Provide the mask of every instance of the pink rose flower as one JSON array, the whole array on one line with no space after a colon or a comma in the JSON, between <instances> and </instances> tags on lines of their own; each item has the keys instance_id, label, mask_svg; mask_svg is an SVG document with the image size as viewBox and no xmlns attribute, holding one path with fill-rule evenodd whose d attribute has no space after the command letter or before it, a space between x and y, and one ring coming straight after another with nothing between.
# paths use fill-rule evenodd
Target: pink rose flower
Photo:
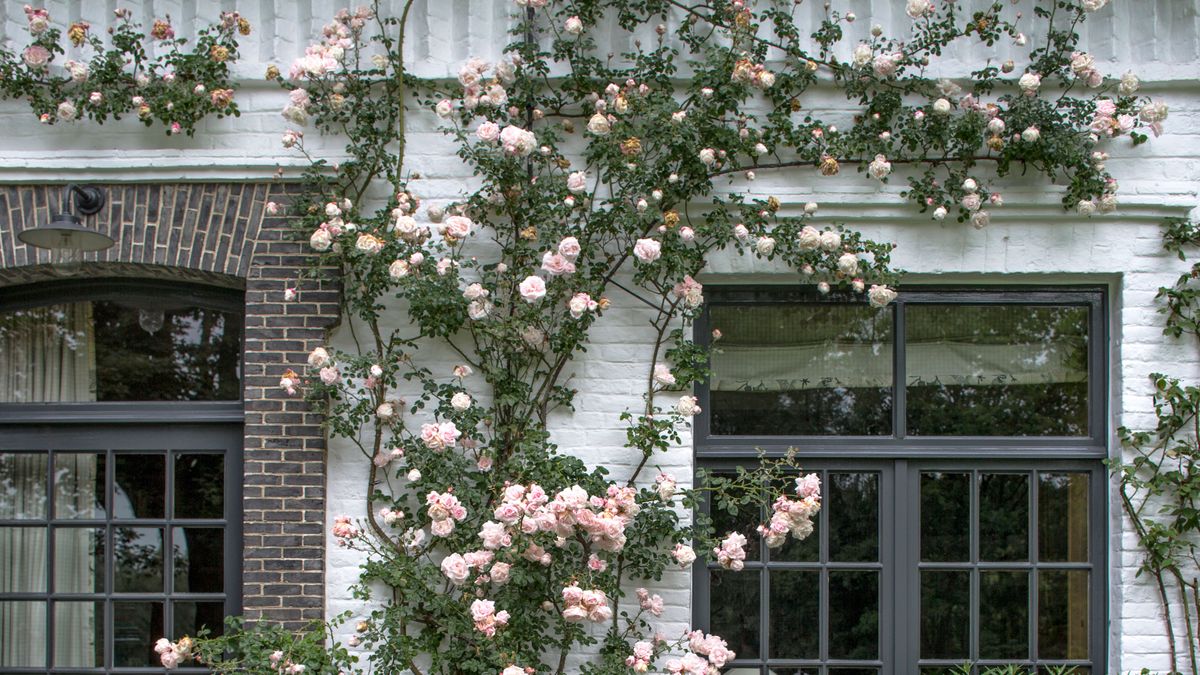
<instances>
[{"instance_id":1,"label":"pink rose flower","mask_svg":"<svg viewBox=\"0 0 1200 675\"><path fill-rule=\"evenodd\" d=\"M661 244L657 240L651 239L638 239L634 248L634 254L642 263L651 263L658 259L661 255Z\"/></svg>"},{"instance_id":2,"label":"pink rose flower","mask_svg":"<svg viewBox=\"0 0 1200 675\"><path fill-rule=\"evenodd\" d=\"M537 276L529 276L519 284L519 290L520 294L525 301L532 303L544 297L546 293L546 286L544 280Z\"/></svg>"}]
</instances>

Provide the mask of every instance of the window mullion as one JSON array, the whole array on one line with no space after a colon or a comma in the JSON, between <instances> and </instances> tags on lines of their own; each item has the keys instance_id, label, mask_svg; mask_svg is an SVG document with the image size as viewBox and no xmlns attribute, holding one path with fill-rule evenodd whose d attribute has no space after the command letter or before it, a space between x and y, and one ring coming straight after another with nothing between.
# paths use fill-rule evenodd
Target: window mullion
<instances>
[{"instance_id":1,"label":"window mullion","mask_svg":"<svg viewBox=\"0 0 1200 675\"><path fill-rule=\"evenodd\" d=\"M893 434L896 439L903 439L907 436L906 415L907 404L906 399L906 352L905 348L906 338L906 304L901 300L897 300L893 312Z\"/></svg>"}]
</instances>

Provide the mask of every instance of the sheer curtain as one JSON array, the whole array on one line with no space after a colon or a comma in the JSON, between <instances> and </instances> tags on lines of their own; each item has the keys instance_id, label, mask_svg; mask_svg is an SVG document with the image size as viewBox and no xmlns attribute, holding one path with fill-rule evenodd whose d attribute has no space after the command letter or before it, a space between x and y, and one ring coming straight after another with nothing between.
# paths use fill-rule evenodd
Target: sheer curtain
<instances>
[{"instance_id":1,"label":"sheer curtain","mask_svg":"<svg viewBox=\"0 0 1200 675\"><path fill-rule=\"evenodd\" d=\"M21 310L0 315L0 403L44 403L95 401L95 360L91 303L85 302ZM46 453L0 453L0 518L28 520L30 526L0 528L0 596L11 592L47 592L47 500L50 489ZM45 666L46 603L42 601L0 601L0 666ZM92 510L96 502L97 466L95 454L59 454L54 468L56 516L60 518L96 517ZM98 616L93 602L60 603L55 622L55 634L70 638L56 641L53 665L91 667L99 665L95 660ZM92 592L97 588L93 528L56 528L54 578L57 589L66 592Z\"/></svg>"}]
</instances>

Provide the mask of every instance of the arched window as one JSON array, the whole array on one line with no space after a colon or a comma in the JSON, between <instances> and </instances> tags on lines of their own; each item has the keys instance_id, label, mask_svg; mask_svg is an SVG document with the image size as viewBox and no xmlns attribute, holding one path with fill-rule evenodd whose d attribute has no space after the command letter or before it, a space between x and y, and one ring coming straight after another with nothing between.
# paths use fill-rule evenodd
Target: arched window
<instances>
[{"instance_id":1,"label":"arched window","mask_svg":"<svg viewBox=\"0 0 1200 675\"><path fill-rule=\"evenodd\" d=\"M156 638L193 634L202 624L218 632L224 616L240 611L243 292L168 281L128 280L76 280L0 289L0 671L115 673L160 665L152 648Z\"/></svg>"}]
</instances>

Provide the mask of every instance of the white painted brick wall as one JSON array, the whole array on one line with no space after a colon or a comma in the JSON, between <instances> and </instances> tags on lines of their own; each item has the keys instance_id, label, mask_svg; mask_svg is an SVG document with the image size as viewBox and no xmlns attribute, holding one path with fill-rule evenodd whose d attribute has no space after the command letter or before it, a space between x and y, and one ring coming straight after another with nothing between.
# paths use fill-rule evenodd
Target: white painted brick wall
<instances>
[{"instance_id":1,"label":"white painted brick wall","mask_svg":"<svg viewBox=\"0 0 1200 675\"><path fill-rule=\"evenodd\" d=\"M1110 166L1121 183L1122 209L1110 216L1082 219L1063 213L1041 179L1011 179L1006 190L1007 206L994 211L993 225L981 233L962 225L921 220L897 195L900 179L883 190L849 170L841 178L821 178L810 170L764 175L750 186L735 181L729 188L779 196L789 208L810 200L822 203L822 222L844 222L899 245L894 262L913 274L905 283L1100 283L1109 286L1112 312L1110 425L1145 426L1153 421L1147 373L1160 369L1200 382L1200 356L1191 342L1164 339L1154 295L1159 286L1171 284L1185 265L1161 251L1161 217L1186 214L1196 205L1200 182L1200 92L1194 80L1200 64L1200 0L1114 0L1084 28L1087 46L1110 71L1131 67L1143 77L1145 89L1172 105L1167 137L1138 148L1113 143ZM236 70L244 81L238 95L242 118L205 122L195 139L169 138L129 120L104 126L42 127L21 103L0 102L0 181L87 180L261 179L300 165L297 157L280 149L282 94L258 80L269 62L285 68L338 6L334 1L260 2L236 6L256 26ZM619 476L636 459L624 447L619 412L636 404L649 359L644 316L634 301L614 290L615 307L593 330L593 350L574 366L579 413L554 417L553 434L561 449L608 466ZM1146 578L1134 578L1140 558L1135 539L1114 498L1111 502L1110 672L1167 668L1166 643L1156 591ZM493 57L507 40L509 3L499 0L416 1L407 55L421 76L447 77L469 56ZM452 200L462 195L471 178L427 113L409 117L408 167L427 176L414 187L429 202ZM364 515L366 467L360 456L343 442L330 450L329 514ZM122 1L144 20L170 13L184 32L236 4L180 0ZM328 559L328 612L365 611L345 590L357 577L355 556L331 544ZM714 260L703 282L750 281L789 283L795 278L759 261L738 257ZM880 22L890 34L902 30L906 19L893 0L834 0L835 9L856 11L860 19L851 32ZM689 577L675 572L656 587L669 602L664 629L671 634L690 622ZM54 0L47 5L60 24L82 18L102 27L114 3ZM979 56L1007 59L1011 47L1002 44L989 54L974 47L954 48L939 74L962 75ZM24 19L18 1L0 3L0 41L21 38ZM658 462L683 477L692 474L690 436ZM811 108L846 114L845 102L825 91ZM309 144L335 157L340 143L308 136ZM330 341L345 348L350 338L344 324ZM448 370L456 360L442 353L433 369ZM822 3L812 0L801 11L818 17ZM402 310L389 314L394 323L404 322ZM628 37L618 36L613 46L628 47ZM383 2L395 13L401 0Z\"/></svg>"}]
</instances>

